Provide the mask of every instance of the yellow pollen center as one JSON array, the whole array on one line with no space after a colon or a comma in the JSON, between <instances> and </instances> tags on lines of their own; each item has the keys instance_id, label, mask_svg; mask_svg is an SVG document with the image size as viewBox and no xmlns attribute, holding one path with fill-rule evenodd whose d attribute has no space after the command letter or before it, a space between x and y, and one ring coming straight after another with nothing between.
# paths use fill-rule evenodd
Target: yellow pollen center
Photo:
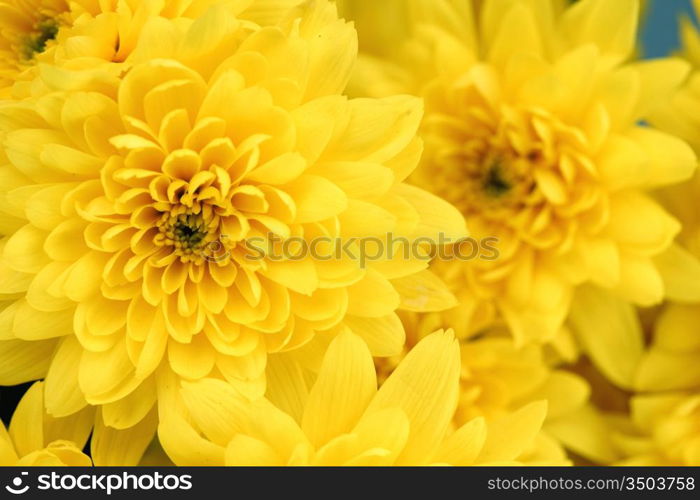
<instances>
[{"instance_id":1,"label":"yellow pollen center","mask_svg":"<svg viewBox=\"0 0 700 500\"><path fill-rule=\"evenodd\" d=\"M158 225L159 232L154 239L155 245L171 247L174 253L179 256L183 262L191 262L199 264L210 258L215 258L215 253L220 249L221 245L215 245L219 238L218 233L218 223L214 217L205 217L202 212L195 214L191 210L177 214L168 211L162 215Z\"/></svg>"}]
</instances>

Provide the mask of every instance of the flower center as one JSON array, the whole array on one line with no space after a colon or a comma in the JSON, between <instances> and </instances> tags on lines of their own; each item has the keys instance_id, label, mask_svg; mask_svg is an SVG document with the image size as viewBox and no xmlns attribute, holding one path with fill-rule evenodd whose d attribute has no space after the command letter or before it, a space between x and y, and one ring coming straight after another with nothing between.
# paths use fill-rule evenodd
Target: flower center
<instances>
[{"instance_id":1,"label":"flower center","mask_svg":"<svg viewBox=\"0 0 700 500\"><path fill-rule=\"evenodd\" d=\"M35 24L33 32L27 36L22 49L22 58L26 61L31 60L35 54L42 53L46 48L48 42L55 39L58 33L59 27L58 21L54 18L44 17Z\"/></svg>"},{"instance_id":2,"label":"flower center","mask_svg":"<svg viewBox=\"0 0 700 500\"><path fill-rule=\"evenodd\" d=\"M520 109L507 106L491 107L475 102L471 107L461 110L446 109L430 113L425 120L426 162L432 167L418 172L417 183L432 186L433 192L455 205L472 224L472 231L486 236L515 237L539 248L552 248L570 243L573 232L584 226L597 228L606 214L593 163L587 152L587 139L581 130L564 123L545 111L537 109Z\"/></svg>"},{"instance_id":3,"label":"flower center","mask_svg":"<svg viewBox=\"0 0 700 500\"><path fill-rule=\"evenodd\" d=\"M534 164L533 159L539 157L539 152L532 151L521 154L500 141L495 137L491 138L468 140L459 148L443 158L442 167L434 172L436 189L440 195L458 207L467 216L478 214L486 218L503 218L503 210L516 211L527 205L535 186L533 175Z\"/></svg>"},{"instance_id":4,"label":"flower center","mask_svg":"<svg viewBox=\"0 0 700 500\"><path fill-rule=\"evenodd\" d=\"M504 168L502 162L498 159L497 159L488 166L487 166L483 181L483 191L489 196L493 198L498 198L506 194L511 190L512 186L505 176Z\"/></svg>"},{"instance_id":5,"label":"flower center","mask_svg":"<svg viewBox=\"0 0 700 500\"><path fill-rule=\"evenodd\" d=\"M154 241L156 245L164 247L171 247L172 251L181 258L182 262L192 262L200 264L206 260L214 257L216 252L222 245L216 245L218 230L218 219L213 216L206 217L202 212L194 214L191 209L180 213L169 212L163 213L158 224L159 233L155 236Z\"/></svg>"}]
</instances>

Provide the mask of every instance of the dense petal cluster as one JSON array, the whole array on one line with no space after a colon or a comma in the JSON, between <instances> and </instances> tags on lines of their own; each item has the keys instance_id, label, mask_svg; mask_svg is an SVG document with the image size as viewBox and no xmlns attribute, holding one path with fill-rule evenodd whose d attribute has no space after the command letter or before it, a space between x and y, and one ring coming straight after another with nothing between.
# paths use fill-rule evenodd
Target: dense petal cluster
<instances>
[{"instance_id":1,"label":"dense petal cluster","mask_svg":"<svg viewBox=\"0 0 700 500\"><path fill-rule=\"evenodd\" d=\"M276 466L555 465L700 465L700 175L696 171L700 149L700 35L691 20L681 20L681 56L640 62L636 39L646 0L11 0L0 0L0 382L18 403L0 430L0 466L159 466L182 465Z\"/></svg>"},{"instance_id":2,"label":"dense petal cluster","mask_svg":"<svg viewBox=\"0 0 700 500\"><path fill-rule=\"evenodd\" d=\"M393 254L365 263L349 254L334 255L331 242L315 248L324 256L286 254L286 240L309 242L318 236L351 244L353 238L394 234L408 242L422 236L436 241L439 232L457 240L467 232L458 211L437 197L402 183L417 164L422 145L415 133L421 118L421 101L408 96L349 100L342 93L355 57L355 33L328 2L312 2L286 12L275 26L262 26L234 15L226 5L215 6L190 23L161 22L158 26L165 56L134 63L118 79L101 65L86 74L62 73L69 84L53 89L53 76L39 77L51 92L2 105L3 159L3 284L2 383L11 384L46 377L47 408L55 416L67 416L89 405L102 405L95 432L133 431L142 452L154 434L155 401L174 388L157 382L170 372L189 380L216 376L260 396L266 389L266 353L293 350L313 341L318 331L332 337L344 325L368 338L375 355L400 351L405 336L396 309L435 310L455 304L421 258L394 259Z\"/></svg>"},{"instance_id":3,"label":"dense petal cluster","mask_svg":"<svg viewBox=\"0 0 700 500\"><path fill-rule=\"evenodd\" d=\"M0 4L0 97L6 97L10 95L10 89L18 77L34 60L36 54L44 52L57 36L59 26L69 9L67 2L63 0L46 1L42 0L23 0L18 2L11 0L3 0Z\"/></svg>"},{"instance_id":4,"label":"dense petal cluster","mask_svg":"<svg viewBox=\"0 0 700 500\"><path fill-rule=\"evenodd\" d=\"M310 389L304 405L294 414L286 413L266 400L249 400L227 385L215 380L205 380L183 386L182 397L189 419L178 416L163 420L159 433L163 445L176 463L192 465L340 465L344 466L517 464L516 458L531 444L542 422L547 405L535 403L488 424L481 418L475 418L456 430L450 432L450 424L457 402L460 365L459 349L452 333L437 332L427 337L417 345L378 390L372 357L365 343L358 337L346 332L336 337L328 348L317 379ZM264 428L254 424L261 421L267 422Z\"/></svg>"},{"instance_id":5,"label":"dense petal cluster","mask_svg":"<svg viewBox=\"0 0 700 500\"><path fill-rule=\"evenodd\" d=\"M609 2L585 0L563 11L553 1L484 1L478 6L463 2L405 2L403 15L410 20L407 40L381 59L371 53L362 59L354 87L375 95L399 89L425 96L426 111L422 126L427 152L412 181L456 203L468 221L475 238L498 237L499 259L487 261L475 260L448 271L452 287L463 292L461 300L477 319L486 315L506 320L517 340L552 339L566 318L576 285L592 282L642 306L661 302L666 291L664 278L654 259L668 249L681 226L646 193L654 189L690 178L696 165L695 155L683 141L639 123L658 102L664 98L686 77L686 63L672 59L628 64L634 45L638 12L638 1ZM370 2L348 2L350 9L370 9Z\"/></svg>"},{"instance_id":6,"label":"dense petal cluster","mask_svg":"<svg viewBox=\"0 0 700 500\"><path fill-rule=\"evenodd\" d=\"M51 84L60 88L77 87L79 82L63 80L56 72L58 68L79 72L103 66L117 75L131 65L132 59L152 58L156 52L170 41L173 28L167 21L175 22L179 26L187 26L213 6L218 5L237 17L259 25L275 24L293 7L303 0L286 0L275 2L268 0L47 0L3 0L0 5L0 53L3 57L0 63L0 97L23 97L29 94L47 91L45 83L36 79L37 74L52 75Z\"/></svg>"}]
</instances>

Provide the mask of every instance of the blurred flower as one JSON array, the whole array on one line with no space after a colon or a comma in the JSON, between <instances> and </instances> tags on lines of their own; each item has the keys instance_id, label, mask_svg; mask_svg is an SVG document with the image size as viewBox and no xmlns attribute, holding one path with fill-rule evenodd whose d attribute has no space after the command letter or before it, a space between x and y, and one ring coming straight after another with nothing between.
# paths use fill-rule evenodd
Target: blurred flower
<instances>
[{"instance_id":1,"label":"blurred flower","mask_svg":"<svg viewBox=\"0 0 700 500\"><path fill-rule=\"evenodd\" d=\"M541 425L546 404L534 403L487 424L482 418L473 419L453 432L449 430L458 397L460 363L458 346L452 333L436 332L417 344L378 390L371 354L362 339L346 331L333 340L324 358L318 377L305 398L302 415L297 420L265 400L248 400L229 385L210 379L183 384L182 403L191 420L174 412L162 420L159 435L165 449L176 464L279 465L408 465L447 464L451 465L516 464L516 459L532 442ZM304 396L290 392L289 397Z\"/></svg>"},{"instance_id":2,"label":"blurred flower","mask_svg":"<svg viewBox=\"0 0 700 500\"><path fill-rule=\"evenodd\" d=\"M90 435L92 420L92 411L88 409L66 418L55 418L45 412L43 383L37 382L27 391L17 407L10 423L9 430L5 428L4 424L0 424L0 466L13 466L17 467L38 466L48 467L65 466L92 466L92 460L81 451Z\"/></svg>"},{"instance_id":3,"label":"blurred flower","mask_svg":"<svg viewBox=\"0 0 700 500\"><path fill-rule=\"evenodd\" d=\"M619 443L625 458L616 463L620 465L631 466L700 466L700 402L700 396L697 391L693 394L644 395L635 397L632 402L632 425L620 431L619 435L613 438Z\"/></svg>"},{"instance_id":4,"label":"blurred flower","mask_svg":"<svg viewBox=\"0 0 700 500\"><path fill-rule=\"evenodd\" d=\"M371 31L381 23L362 25L373 14L375 2L347 0L351 13L356 13L361 38L380 45L366 46L354 81L354 91L376 95L402 91L426 97L426 111L421 130L427 146L422 166L411 180L452 202L461 209L475 238L498 237L500 257L494 261L477 260L436 268L458 294L465 319L474 321L474 331L500 317L506 321L517 342L553 339L564 322L579 284L591 283L627 301L646 306L661 302L669 290L668 277L657 260L669 249L681 225L655 202L647 192L690 178L696 166L696 157L686 143L640 122L687 77L688 64L676 59L627 63L634 50L639 8L638 1L581 0L562 12L560 3L539 0L481 1L476 16L473 3L448 0L383 3L376 20L394 15L398 28L380 37ZM697 286L688 283L674 294L697 294ZM594 312L593 317L604 323L605 317ZM594 328L580 335L598 335Z\"/></svg>"},{"instance_id":5,"label":"blurred flower","mask_svg":"<svg viewBox=\"0 0 700 500\"><path fill-rule=\"evenodd\" d=\"M700 308L696 305L669 304L659 310L644 315L652 317L644 321L651 330L650 339L634 368L632 387L622 390L613 382L590 371L586 374L593 390L592 404L578 411L565 423L557 424L554 433L574 451L595 463L603 465L658 466L697 466L700 462L700 370L700 340L697 334L697 326L700 319Z\"/></svg>"},{"instance_id":6,"label":"blurred flower","mask_svg":"<svg viewBox=\"0 0 700 500\"><path fill-rule=\"evenodd\" d=\"M293 7L300 4L302 0L15 0L1 0L0 6L0 97L16 96L23 97L31 93L41 93L46 91L45 81L35 78L38 73L51 80L51 84L61 87L74 87L80 81L96 77L91 72L100 66L113 75L120 75L132 63L132 59L142 60L160 56L170 56L168 43L173 41L174 27L168 20L174 21L180 29L188 26L209 8L217 4L244 22L250 22L250 29L264 25L274 25ZM79 81L62 78L56 67L73 72L87 72Z\"/></svg>"},{"instance_id":7,"label":"blurred flower","mask_svg":"<svg viewBox=\"0 0 700 500\"><path fill-rule=\"evenodd\" d=\"M0 5L0 98L9 97L11 87L24 69L32 63L36 54L44 52L56 37L60 25L69 10L66 0L1 0Z\"/></svg>"},{"instance_id":8,"label":"blurred flower","mask_svg":"<svg viewBox=\"0 0 700 500\"><path fill-rule=\"evenodd\" d=\"M700 258L700 175L679 185L664 188L656 195L669 212L682 223L682 229L675 243L660 261L667 279L668 300L662 307L643 314L643 323L629 321L630 329L646 330L649 339L641 350L635 346L633 356L608 356L608 371L622 359L629 368L633 368L632 385L623 385L614 375L610 380L627 389L627 404L619 411L604 411L595 417L607 425L599 428L599 433L605 433L612 445L615 462L625 465L681 465L700 466L700 345L697 327L700 322L700 266L695 259ZM693 66L694 71L690 79L667 100L662 100L648 119L661 130L677 135L692 145L696 152L700 151L700 123L695 112L700 104L700 37L691 19L684 17L681 24L682 54ZM642 334L634 334L636 346L642 344ZM700 2L693 3L696 13L700 13Z\"/></svg>"},{"instance_id":9,"label":"blurred flower","mask_svg":"<svg viewBox=\"0 0 700 500\"><path fill-rule=\"evenodd\" d=\"M121 80L85 80L69 72L43 75L48 86L56 78L75 88L3 105L0 119L4 140L0 209L4 211L0 292L4 297L0 346L0 383L9 385L46 377L46 407L53 416L67 416L89 405L102 406L97 418L95 464L135 464L155 432L155 403L173 390L168 372L192 381L207 376L222 378L255 395L264 393L267 352L291 351L313 341L318 331L331 338L344 325L366 338L374 355L399 353L405 337L396 309L438 310L454 306L454 299L427 267L426 260L386 256L363 267L355 259L248 259L248 239L328 236L335 240L392 233L407 239L465 236L467 230L458 211L435 196L402 182L417 164L422 145L415 135L422 114L419 99L408 97L348 100L342 94L355 58L356 34L350 25L338 19L332 3L315 0L285 13L278 26L262 27L236 18L224 5L212 8L187 27L168 21L153 26L151 32L173 56L136 63Z\"/></svg>"},{"instance_id":10,"label":"blurred flower","mask_svg":"<svg viewBox=\"0 0 700 500\"><path fill-rule=\"evenodd\" d=\"M700 305L669 304L659 315L655 325L652 341L640 363L636 378L636 389L638 393L631 400L631 414L633 437L621 440L626 457L625 464L636 465L675 465L700 466L700 337L696 329L700 323Z\"/></svg>"},{"instance_id":11,"label":"blurred flower","mask_svg":"<svg viewBox=\"0 0 700 500\"><path fill-rule=\"evenodd\" d=\"M697 334L697 326L700 321L700 304L668 302L661 307L636 312L633 307L611 297L603 304L594 302L595 294L586 293L572 315L578 319L580 330L596 329L596 321L584 319L591 310L601 313L608 321L606 330L596 330L602 340L594 344L585 345L595 366L578 363L573 370L586 379L592 390L590 403L548 426L548 430L569 449L593 463L603 465L671 466L696 465L700 462L698 434L700 430L700 340Z\"/></svg>"}]
</instances>

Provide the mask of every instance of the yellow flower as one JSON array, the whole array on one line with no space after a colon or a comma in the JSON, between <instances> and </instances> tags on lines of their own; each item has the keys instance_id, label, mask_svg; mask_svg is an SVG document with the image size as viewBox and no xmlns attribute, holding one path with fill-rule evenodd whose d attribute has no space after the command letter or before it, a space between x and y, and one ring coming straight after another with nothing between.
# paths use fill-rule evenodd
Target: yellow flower
<instances>
[{"instance_id":1,"label":"yellow flower","mask_svg":"<svg viewBox=\"0 0 700 500\"><path fill-rule=\"evenodd\" d=\"M90 57L89 61L78 62L76 68L95 65L95 57L110 62L117 59L121 39L132 39L140 34L141 25L149 18L158 14L158 9L163 10L163 4L152 0L1 0L0 8L0 98L25 96L31 89L32 81L39 63L50 63Z\"/></svg>"},{"instance_id":2,"label":"yellow flower","mask_svg":"<svg viewBox=\"0 0 700 500\"><path fill-rule=\"evenodd\" d=\"M467 321L473 317L478 327L498 317L505 319L517 341L551 339L563 324L578 284L591 283L639 305L661 303L669 286L655 259L668 249L681 226L648 195L651 190L687 179L696 167L696 156L684 142L639 122L687 76L687 63L673 59L627 63L634 49L639 7L637 0L581 0L560 13L554 2L538 0L482 1L477 19L470 2L417 0L386 5L381 15L407 20L394 35L407 38L382 39L383 45L369 47L357 70L354 91L376 95L400 91L425 96L426 111L421 130L427 146L422 166L412 180L457 205L467 219L474 238L498 237L499 256L496 260L474 259L465 263L437 268L459 295ZM362 26L376 2L346 1L358 13L360 36L373 41L372 26Z\"/></svg>"},{"instance_id":3,"label":"yellow flower","mask_svg":"<svg viewBox=\"0 0 700 500\"><path fill-rule=\"evenodd\" d=\"M317 379L308 392L288 392L289 401L301 399L300 411L294 416L278 408L265 399L248 400L231 386L212 379L183 383L180 403L185 410L184 416L173 412L162 419L159 434L163 447L176 464L249 465L414 465L438 464L465 465L518 463L514 460L531 444L540 427L546 408L545 403L534 403L489 424L481 418L475 418L452 433L449 428L457 402L460 365L458 345L452 333L436 332L419 343L378 390L371 354L360 337L345 331L333 340L325 356Z\"/></svg>"},{"instance_id":4,"label":"yellow flower","mask_svg":"<svg viewBox=\"0 0 700 500\"><path fill-rule=\"evenodd\" d=\"M18 405L10 423L9 430L5 428L4 424L0 424L0 466L15 466L19 467L34 466L54 467L59 466L92 466L90 458L81 452L90 434L91 422L91 414L89 410L66 418L55 418L45 412L43 383L37 382L27 391Z\"/></svg>"},{"instance_id":5,"label":"yellow flower","mask_svg":"<svg viewBox=\"0 0 700 500\"><path fill-rule=\"evenodd\" d=\"M133 53L151 57L171 39L163 30L164 20L174 20L181 26L187 26L213 5L220 4L231 13L254 23L273 24L287 11L303 0L179 0L175 1L153 0L1 0L0 8L0 97L22 97L47 90L34 78L37 72L51 71L50 66L57 66L74 71L90 71L101 65L111 68L114 74L122 73L124 64L130 65ZM69 84L65 80L58 83L64 85Z\"/></svg>"},{"instance_id":6,"label":"yellow flower","mask_svg":"<svg viewBox=\"0 0 700 500\"><path fill-rule=\"evenodd\" d=\"M60 24L69 8L66 0L1 0L0 5L0 98L8 97L12 85L23 70L33 61L36 54L41 53L50 45L57 35Z\"/></svg>"},{"instance_id":7,"label":"yellow flower","mask_svg":"<svg viewBox=\"0 0 700 500\"><path fill-rule=\"evenodd\" d=\"M135 63L122 79L83 80L69 72L48 72L41 77L71 87L77 78L82 88L4 104L0 116L4 138L1 197L2 229L1 287L0 383L9 385L46 377L47 410L54 416L69 415L89 404L101 406L96 425L100 453L92 455L97 465L119 463L126 445L132 465L151 440L157 420L154 404L172 390L170 371L188 380L219 376L257 395L265 391L266 353L292 350L308 344L321 347L345 325L365 337L375 355L399 353L405 337L396 309L437 310L454 306L454 299L428 270L425 259L384 257L364 264L346 253L330 260L309 254L260 254L270 240L304 242L320 237L352 244L352 238L393 234L397 237L460 238L467 232L460 214L443 200L402 182L417 164L422 145L415 135L422 113L418 98L348 99L342 94L356 55L355 31L339 19L331 2L315 1L286 13L277 26L263 27L235 17L224 5L210 9L189 26L163 21L150 32L172 56ZM112 447L107 436L131 432Z\"/></svg>"}]
</instances>

